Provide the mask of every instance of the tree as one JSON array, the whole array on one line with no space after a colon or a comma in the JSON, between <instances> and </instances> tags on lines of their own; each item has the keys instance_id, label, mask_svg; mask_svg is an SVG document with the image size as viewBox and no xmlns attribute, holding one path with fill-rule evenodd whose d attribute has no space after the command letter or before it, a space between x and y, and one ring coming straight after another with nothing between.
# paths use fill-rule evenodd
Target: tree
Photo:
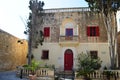
<instances>
[{"instance_id":1,"label":"tree","mask_svg":"<svg viewBox=\"0 0 120 80\"><path fill-rule=\"evenodd\" d=\"M29 15L29 19L27 23L27 27L25 32L24 33L29 35L29 39L28 46L29 46L28 53L28 63L30 66L31 62L31 56L33 55L32 52L32 48L37 48L37 47L39 44L40 42L41 46L44 40L43 33L41 29L41 27L39 30L39 26L40 28L43 23L43 10L44 2L39 1L39 2L36 0L37 1L31 0L29 2L29 8L31 11L31 13Z\"/></svg>"},{"instance_id":2,"label":"tree","mask_svg":"<svg viewBox=\"0 0 120 80\"><path fill-rule=\"evenodd\" d=\"M91 11L97 12L102 14L102 18L104 22L105 27L107 31L109 46L110 57L111 63L111 68L115 68L116 67L116 63L115 59L116 61L117 50L116 45L117 41L116 43L117 39L117 27L116 22L117 24L116 19L116 13L118 10L120 6L120 0L86 0L84 1L88 2L89 7Z\"/></svg>"},{"instance_id":3,"label":"tree","mask_svg":"<svg viewBox=\"0 0 120 80\"><path fill-rule=\"evenodd\" d=\"M80 53L82 54L78 54L77 61L78 59L78 66L77 64L78 68L78 71L77 76L83 75L85 79L86 80L89 80L87 75L93 72L101 67L102 60L101 62L100 58L95 59L91 58L91 57L88 52L87 54L85 53ZM87 78L88 79L86 79L86 78Z\"/></svg>"}]
</instances>

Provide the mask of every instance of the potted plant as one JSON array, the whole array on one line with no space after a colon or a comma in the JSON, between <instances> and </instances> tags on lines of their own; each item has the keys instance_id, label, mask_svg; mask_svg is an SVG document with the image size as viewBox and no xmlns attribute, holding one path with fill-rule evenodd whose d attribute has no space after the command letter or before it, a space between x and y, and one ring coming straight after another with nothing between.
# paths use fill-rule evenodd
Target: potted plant
<instances>
[{"instance_id":1,"label":"potted plant","mask_svg":"<svg viewBox=\"0 0 120 80\"><path fill-rule=\"evenodd\" d=\"M31 65L25 65L24 68L28 70L29 70L29 79L32 80L36 80L36 72L40 65L40 62L36 61L37 60L32 60Z\"/></svg>"}]
</instances>

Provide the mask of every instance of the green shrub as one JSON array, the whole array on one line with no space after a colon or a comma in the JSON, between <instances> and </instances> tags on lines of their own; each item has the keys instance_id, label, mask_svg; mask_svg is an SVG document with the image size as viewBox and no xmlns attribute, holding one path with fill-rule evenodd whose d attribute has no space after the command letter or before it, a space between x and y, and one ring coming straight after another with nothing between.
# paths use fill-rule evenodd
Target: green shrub
<instances>
[{"instance_id":1,"label":"green shrub","mask_svg":"<svg viewBox=\"0 0 120 80\"><path fill-rule=\"evenodd\" d=\"M87 75L93 72L101 67L102 60L101 62L100 58L95 59L91 58L92 57L88 54L90 53L83 53L83 51L80 55L79 53L77 59L78 60L78 64L77 67L78 65L77 76L84 75L82 76L87 77Z\"/></svg>"}]
</instances>

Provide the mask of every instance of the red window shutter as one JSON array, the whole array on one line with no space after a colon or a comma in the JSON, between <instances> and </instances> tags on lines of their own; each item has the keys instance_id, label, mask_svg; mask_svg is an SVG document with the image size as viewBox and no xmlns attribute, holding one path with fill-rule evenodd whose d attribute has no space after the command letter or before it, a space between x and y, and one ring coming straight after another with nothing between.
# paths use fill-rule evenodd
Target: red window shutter
<instances>
[{"instance_id":1,"label":"red window shutter","mask_svg":"<svg viewBox=\"0 0 120 80\"><path fill-rule=\"evenodd\" d=\"M90 36L90 27L87 27L87 36Z\"/></svg>"},{"instance_id":2,"label":"red window shutter","mask_svg":"<svg viewBox=\"0 0 120 80\"><path fill-rule=\"evenodd\" d=\"M99 36L99 27L97 25L96 30L96 36Z\"/></svg>"},{"instance_id":3,"label":"red window shutter","mask_svg":"<svg viewBox=\"0 0 120 80\"><path fill-rule=\"evenodd\" d=\"M45 27L44 30L44 37L49 37L50 35L50 27Z\"/></svg>"}]
</instances>

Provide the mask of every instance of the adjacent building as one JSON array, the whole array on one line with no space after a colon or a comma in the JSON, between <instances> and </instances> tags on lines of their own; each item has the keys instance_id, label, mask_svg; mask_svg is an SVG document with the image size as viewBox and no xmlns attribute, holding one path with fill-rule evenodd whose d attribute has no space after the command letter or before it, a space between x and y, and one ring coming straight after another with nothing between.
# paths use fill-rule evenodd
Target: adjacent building
<instances>
[{"instance_id":1,"label":"adjacent building","mask_svg":"<svg viewBox=\"0 0 120 80\"><path fill-rule=\"evenodd\" d=\"M4 31L0 29L0 71L4 71L17 69L15 68L18 66L20 66L26 64L27 62L26 63L27 58L26 58L28 50L28 44L26 40L22 39L20 39Z\"/></svg>"}]
</instances>

